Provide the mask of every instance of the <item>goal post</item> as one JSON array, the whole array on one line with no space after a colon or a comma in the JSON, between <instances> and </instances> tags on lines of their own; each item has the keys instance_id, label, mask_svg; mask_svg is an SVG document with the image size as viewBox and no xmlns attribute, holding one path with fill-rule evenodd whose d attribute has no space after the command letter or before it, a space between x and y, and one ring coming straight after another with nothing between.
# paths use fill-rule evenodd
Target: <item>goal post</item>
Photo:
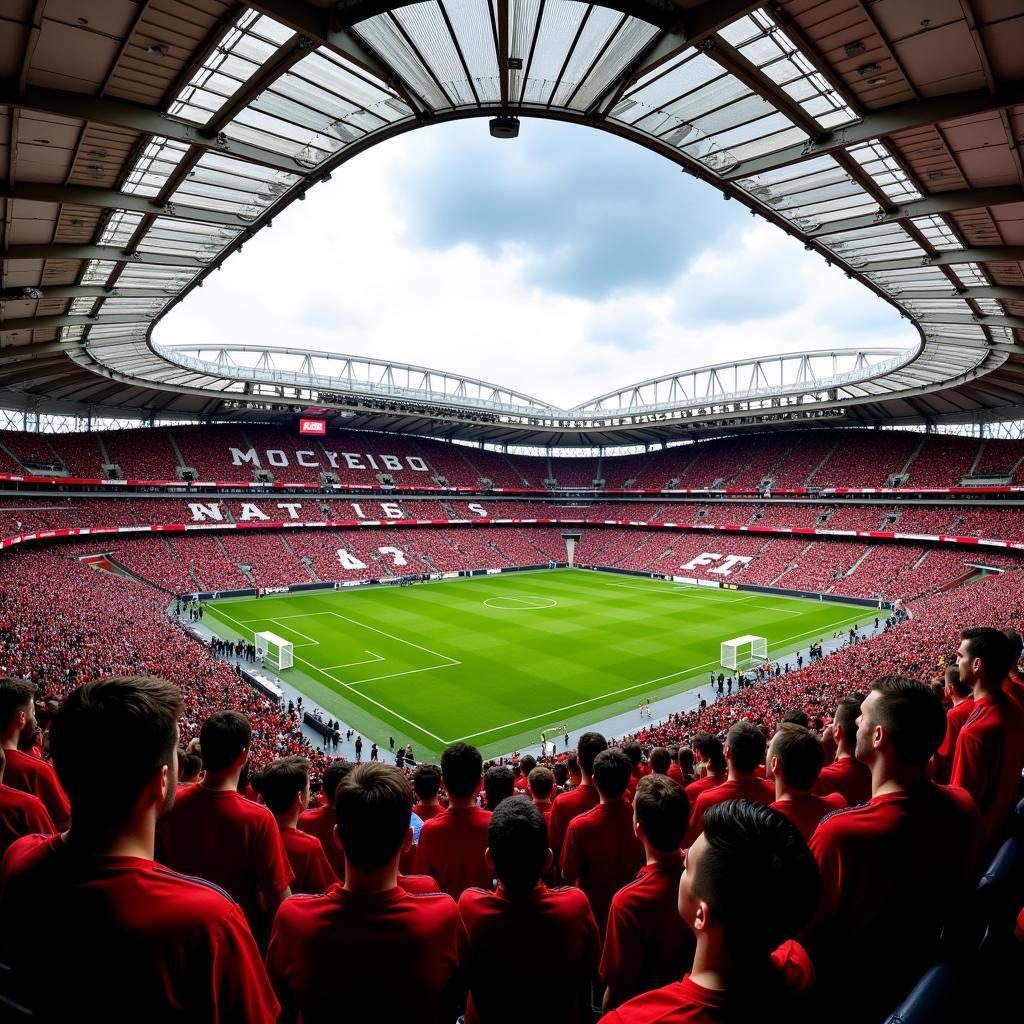
<instances>
[{"instance_id":1,"label":"goal post","mask_svg":"<svg viewBox=\"0 0 1024 1024\"><path fill-rule=\"evenodd\" d=\"M270 631L265 631L255 633L255 644L257 656L268 666L276 670L281 670L293 667L293 644Z\"/></svg>"},{"instance_id":2,"label":"goal post","mask_svg":"<svg viewBox=\"0 0 1024 1024\"><path fill-rule=\"evenodd\" d=\"M746 635L721 642L721 653L720 662L722 666L734 670L738 669L751 662L768 661L766 638L752 635Z\"/></svg>"}]
</instances>

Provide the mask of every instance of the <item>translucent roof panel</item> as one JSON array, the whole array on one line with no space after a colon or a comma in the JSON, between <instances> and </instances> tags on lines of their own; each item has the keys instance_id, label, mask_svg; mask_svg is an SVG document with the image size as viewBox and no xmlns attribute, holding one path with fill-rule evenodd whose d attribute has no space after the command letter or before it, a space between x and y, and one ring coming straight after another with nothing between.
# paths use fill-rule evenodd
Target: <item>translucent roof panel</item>
<instances>
[{"instance_id":1,"label":"translucent roof panel","mask_svg":"<svg viewBox=\"0 0 1024 1024\"><path fill-rule=\"evenodd\" d=\"M125 192L153 198L162 190L172 172L177 168L189 148L183 143L159 137L152 137L130 171L122 187Z\"/></svg>"},{"instance_id":2,"label":"translucent roof panel","mask_svg":"<svg viewBox=\"0 0 1024 1024\"><path fill-rule=\"evenodd\" d=\"M113 261L99 260L90 260L87 265L81 279L81 284L90 285L105 284L113 271L116 265Z\"/></svg>"},{"instance_id":3,"label":"translucent roof panel","mask_svg":"<svg viewBox=\"0 0 1024 1024\"><path fill-rule=\"evenodd\" d=\"M849 153L893 203L898 204L914 201L921 198L921 194L885 145L877 139L849 147Z\"/></svg>"},{"instance_id":4,"label":"translucent roof panel","mask_svg":"<svg viewBox=\"0 0 1024 1024\"><path fill-rule=\"evenodd\" d=\"M969 287L976 286L988 286L990 283L985 273L979 265L975 263L954 264L952 268L958 278L964 285Z\"/></svg>"},{"instance_id":5,"label":"translucent roof panel","mask_svg":"<svg viewBox=\"0 0 1024 1024\"><path fill-rule=\"evenodd\" d=\"M586 77L580 84L578 92L568 99L568 104L576 109L587 110L610 87L615 83L641 52L659 33L654 26L634 18L626 18L607 42Z\"/></svg>"},{"instance_id":6,"label":"translucent roof panel","mask_svg":"<svg viewBox=\"0 0 1024 1024\"><path fill-rule=\"evenodd\" d=\"M208 150L201 158L172 196L172 201L185 205L233 213L253 220L299 181L300 175L272 169L230 158Z\"/></svg>"},{"instance_id":7,"label":"translucent roof panel","mask_svg":"<svg viewBox=\"0 0 1024 1024\"><path fill-rule=\"evenodd\" d=\"M143 252L187 256L207 261L215 256L242 232L238 229L168 217L157 217L138 247Z\"/></svg>"},{"instance_id":8,"label":"translucent roof panel","mask_svg":"<svg viewBox=\"0 0 1024 1024\"><path fill-rule=\"evenodd\" d=\"M963 248L963 244L949 225L942 217L932 215L930 216L913 218L911 222L928 240L932 245L939 249L946 250Z\"/></svg>"},{"instance_id":9,"label":"translucent roof panel","mask_svg":"<svg viewBox=\"0 0 1024 1024\"><path fill-rule=\"evenodd\" d=\"M892 294L898 295L902 290L933 290L937 293L953 291L953 285L942 269L936 266L926 266L899 270L877 271L868 271L865 276L870 280Z\"/></svg>"},{"instance_id":10,"label":"translucent roof panel","mask_svg":"<svg viewBox=\"0 0 1024 1024\"><path fill-rule=\"evenodd\" d=\"M143 214L129 211L115 210L111 214L99 239L100 244L125 247L143 219Z\"/></svg>"},{"instance_id":11,"label":"translucent roof panel","mask_svg":"<svg viewBox=\"0 0 1024 1024\"><path fill-rule=\"evenodd\" d=\"M102 307L102 315L113 314L121 315L136 314L143 318L154 318L168 302L170 298L147 298L128 296L112 296L104 299Z\"/></svg>"},{"instance_id":12,"label":"translucent roof panel","mask_svg":"<svg viewBox=\"0 0 1024 1024\"><path fill-rule=\"evenodd\" d=\"M443 7L477 95L482 103L500 102L500 86L496 45L492 23L493 10L489 0L445 0Z\"/></svg>"},{"instance_id":13,"label":"translucent roof panel","mask_svg":"<svg viewBox=\"0 0 1024 1024\"><path fill-rule=\"evenodd\" d=\"M149 264L130 263L125 265L116 282L117 290L155 288L181 290L198 274L198 268L179 267Z\"/></svg>"},{"instance_id":14,"label":"translucent roof panel","mask_svg":"<svg viewBox=\"0 0 1024 1024\"><path fill-rule=\"evenodd\" d=\"M819 240L835 253L852 262L873 259L892 259L923 255L925 250L898 224L881 224L876 226L829 235L820 236Z\"/></svg>"}]
</instances>

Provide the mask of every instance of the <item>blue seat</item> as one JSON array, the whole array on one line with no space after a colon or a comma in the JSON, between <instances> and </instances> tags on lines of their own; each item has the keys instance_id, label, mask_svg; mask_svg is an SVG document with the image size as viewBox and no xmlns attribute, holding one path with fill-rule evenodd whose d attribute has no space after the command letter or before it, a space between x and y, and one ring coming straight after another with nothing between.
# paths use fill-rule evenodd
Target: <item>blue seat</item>
<instances>
[{"instance_id":1,"label":"blue seat","mask_svg":"<svg viewBox=\"0 0 1024 1024\"><path fill-rule=\"evenodd\" d=\"M926 972L897 1009L892 1012L884 1024L944 1024L957 1016L957 1008L963 998L967 973L963 964L950 961L944 961L935 965Z\"/></svg>"}]
</instances>

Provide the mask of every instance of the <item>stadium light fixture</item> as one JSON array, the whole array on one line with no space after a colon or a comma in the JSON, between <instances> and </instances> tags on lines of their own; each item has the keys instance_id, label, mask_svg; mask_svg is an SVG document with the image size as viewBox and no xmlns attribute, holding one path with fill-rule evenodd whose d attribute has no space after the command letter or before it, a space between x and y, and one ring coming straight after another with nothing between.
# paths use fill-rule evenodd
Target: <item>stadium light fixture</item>
<instances>
[{"instance_id":1,"label":"stadium light fixture","mask_svg":"<svg viewBox=\"0 0 1024 1024\"><path fill-rule=\"evenodd\" d=\"M500 115L491 119L489 123L489 129L491 137L498 139L512 139L517 138L519 134L520 122L518 118L510 115Z\"/></svg>"}]
</instances>

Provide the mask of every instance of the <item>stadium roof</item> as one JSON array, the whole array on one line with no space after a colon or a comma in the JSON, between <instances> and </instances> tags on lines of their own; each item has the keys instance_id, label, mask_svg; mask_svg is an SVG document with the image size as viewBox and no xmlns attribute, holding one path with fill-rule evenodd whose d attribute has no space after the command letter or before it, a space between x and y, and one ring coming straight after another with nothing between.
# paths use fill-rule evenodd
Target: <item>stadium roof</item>
<instances>
[{"instance_id":1,"label":"stadium roof","mask_svg":"<svg viewBox=\"0 0 1024 1024\"><path fill-rule=\"evenodd\" d=\"M581 3L570 0L427 0L421 3L182 0L12 0L0 15L0 208L3 212L0 344L0 406L55 413L196 418L280 418L313 406L349 425L527 444L639 443L747 427L1020 419L1024 395L1024 11L1019 0L794 0L764 6L735 0ZM150 339L154 323L282 209L359 152L408 130L448 120L501 114L545 117L598 127L657 151L822 254L912 319L921 339L913 350L792 355L686 372L628 387L568 411L481 381L380 360L218 347L215 337L188 351L162 349Z\"/></svg>"}]
</instances>

